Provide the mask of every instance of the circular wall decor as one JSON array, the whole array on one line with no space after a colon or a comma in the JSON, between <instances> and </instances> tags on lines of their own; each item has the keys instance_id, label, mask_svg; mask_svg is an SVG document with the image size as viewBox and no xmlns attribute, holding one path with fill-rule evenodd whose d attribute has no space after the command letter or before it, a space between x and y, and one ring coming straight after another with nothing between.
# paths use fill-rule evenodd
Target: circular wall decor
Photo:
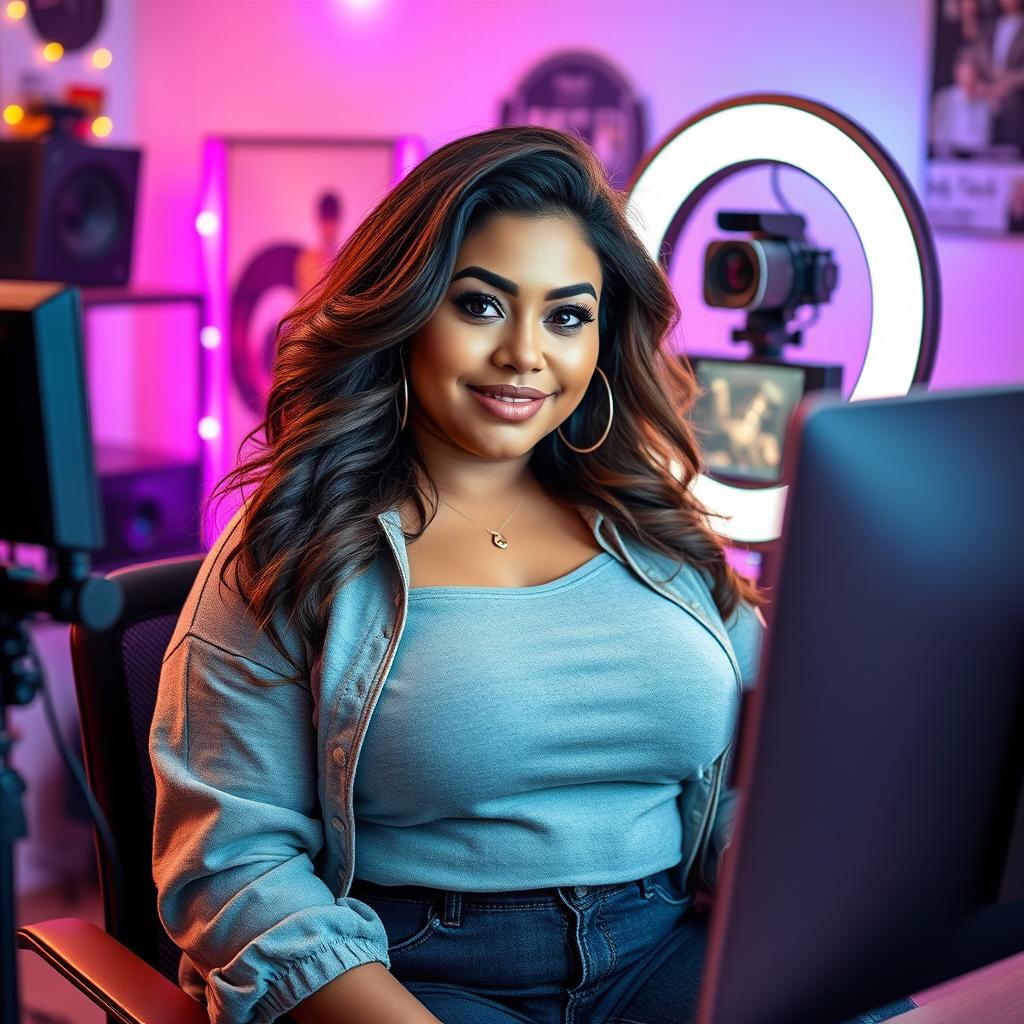
<instances>
[{"instance_id":1,"label":"circular wall decor","mask_svg":"<svg viewBox=\"0 0 1024 1024\"><path fill-rule=\"evenodd\" d=\"M31 22L39 36L45 41L61 43L65 51L74 51L88 45L98 33L104 19L104 0L28 0L28 8Z\"/></svg>"}]
</instances>

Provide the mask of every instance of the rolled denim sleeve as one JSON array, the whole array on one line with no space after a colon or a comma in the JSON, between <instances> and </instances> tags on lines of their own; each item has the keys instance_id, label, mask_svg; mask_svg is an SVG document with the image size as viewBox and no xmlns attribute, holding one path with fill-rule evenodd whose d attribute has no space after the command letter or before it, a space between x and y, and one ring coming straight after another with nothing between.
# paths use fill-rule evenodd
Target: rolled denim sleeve
<instances>
[{"instance_id":1,"label":"rolled denim sleeve","mask_svg":"<svg viewBox=\"0 0 1024 1024\"><path fill-rule=\"evenodd\" d=\"M760 609L741 600L725 625L736 655L741 674L744 691L751 689L755 685L766 622ZM712 826L707 859L704 870L704 878L713 889L716 885L721 856L731 841L735 822L737 790L733 788L722 788ZM723 778L728 774L732 753L723 766Z\"/></svg>"},{"instance_id":2,"label":"rolled denim sleeve","mask_svg":"<svg viewBox=\"0 0 1024 1024\"><path fill-rule=\"evenodd\" d=\"M188 633L165 656L148 747L157 785L152 864L160 917L166 931L205 979L207 1007L212 1024L245 1024L273 1021L354 965L378 961L390 969L386 931L374 910L356 899L334 896L313 865L325 842L317 795L316 740L310 689L280 680L272 670Z\"/></svg>"}]
</instances>

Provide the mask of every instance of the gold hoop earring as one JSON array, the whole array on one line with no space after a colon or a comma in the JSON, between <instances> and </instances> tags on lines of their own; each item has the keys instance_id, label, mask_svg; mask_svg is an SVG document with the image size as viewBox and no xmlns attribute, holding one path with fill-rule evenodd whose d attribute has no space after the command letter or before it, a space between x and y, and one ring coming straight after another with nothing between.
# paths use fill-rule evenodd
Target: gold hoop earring
<instances>
[{"instance_id":1,"label":"gold hoop earring","mask_svg":"<svg viewBox=\"0 0 1024 1024\"><path fill-rule=\"evenodd\" d=\"M582 453L592 452L602 444L608 435L612 424L614 412L612 391L607 376L599 366L595 366L596 370L600 373L603 379L608 393L609 409L609 416L608 423L598 442L587 448L579 448L574 446L567 440L562 432L561 427L557 428L557 434L566 445L575 452Z\"/></svg>"}]
</instances>

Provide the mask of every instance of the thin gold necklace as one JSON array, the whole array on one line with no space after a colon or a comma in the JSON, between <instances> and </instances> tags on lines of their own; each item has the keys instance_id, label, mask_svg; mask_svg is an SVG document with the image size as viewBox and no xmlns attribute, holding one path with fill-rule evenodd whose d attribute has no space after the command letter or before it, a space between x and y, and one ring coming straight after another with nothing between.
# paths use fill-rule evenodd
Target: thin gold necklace
<instances>
[{"instance_id":1,"label":"thin gold necklace","mask_svg":"<svg viewBox=\"0 0 1024 1024\"><path fill-rule=\"evenodd\" d=\"M507 539L500 531L512 517L518 509L526 495L523 495L512 512L502 523L497 530L493 530L487 527L455 508L443 499L438 499L468 520L480 526L490 534L493 545L500 549L508 549L509 543Z\"/></svg>"}]
</instances>

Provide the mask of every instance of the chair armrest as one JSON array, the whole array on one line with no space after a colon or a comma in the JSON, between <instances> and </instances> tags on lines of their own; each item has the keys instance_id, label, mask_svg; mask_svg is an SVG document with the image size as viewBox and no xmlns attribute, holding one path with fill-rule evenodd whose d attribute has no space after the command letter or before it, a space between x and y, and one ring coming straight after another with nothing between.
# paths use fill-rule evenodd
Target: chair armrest
<instances>
[{"instance_id":1,"label":"chair armrest","mask_svg":"<svg viewBox=\"0 0 1024 1024\"><path fill-rule=\"evenodd\" d=\"M209 1024L209 1015L203 1006L107 933L90 922L73 918L58 918L23 926L17 929L18 947L35 951L96 1004L109 1014L126 1024Z\"/></svg>"}]
</instances>

